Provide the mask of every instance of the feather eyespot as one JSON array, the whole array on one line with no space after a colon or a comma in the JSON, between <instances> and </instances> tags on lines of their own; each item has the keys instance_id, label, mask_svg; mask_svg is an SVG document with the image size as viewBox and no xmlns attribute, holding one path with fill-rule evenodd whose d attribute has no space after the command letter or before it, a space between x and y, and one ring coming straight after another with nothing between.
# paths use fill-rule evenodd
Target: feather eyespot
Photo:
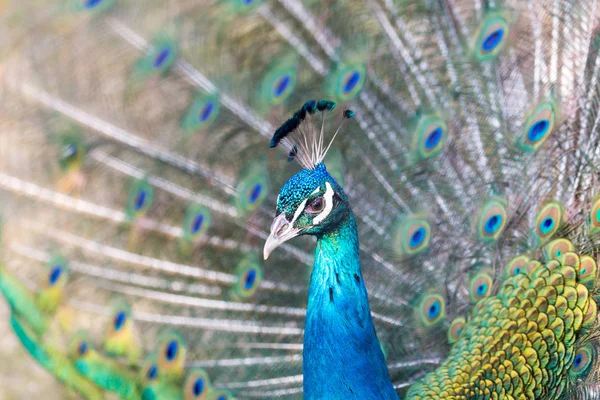
<instances>
[{"instance_id":1,"label":"feather eyespot","mask_svg":"<svg viewBox=\"0 0 600 400\"><path fill-rule=\"evenodd\" d=\"M173 331L170 331L163 335L159 342L158 359L159 370L169 375L180 376L183 372L184 366L185 364L186 350L185 344L179 335Z\"/></svg>"},{"instance_id":2,"label":"feather eyespot","mask_svg":"<svg viewBox=\"0 0 600 400\"><path fill-rule=\"evenodd\" d=\"M263 274L261 266L256 262L254 258L249 256L241 260L237 267L237 272L238 280L234 287L234 293L241 298L249 298L256 292L259 287L262 280Z\"/></svg>"},{"instance_id":3,"label":"feather eyespot","mask_svg":"<svg viewBox=\"0 0 600 400\"><path fill-rule=\"evenodd\" d=\"M197 214L194 218L191 225L191 232L192 234L196 234L199 232L203 225L204 219L204 215L202 214Z\"/></svg>"},{"instance_id":4,"label":"feather eyespot","mask_svg":"<svg viewBox=\"0 0 600 400\"><path fill-rule=\"evenodd\" d=\"M596 286L597 279L598 273L597 263L592 257L588 256L582 256L580 259L579 273L579 277L580 283L587 287L591 291L595 290Z\"/></svg>"},{"instance_id":5,"label":"feather eyespot","mask_svg":"<svg viewBox=\"0 0 600 400\"><path fill-rule=\"evenodd\" d=\"M155 43L151 52L149 56L149 60L152 69L161 72L165 72L170 68L177 58L178 52L176 44L172 41L163 39L159 42Z\"/></svg>"},{"instance_id":6,"label":"feather eyespot","mask_svg":"<svg viewBox=\"0 0 600 400\"><path fill-rule=\"evenodd\" d=\"M151 381L156 379L158 376L158 366L155 364L153 364L149 366L149 367L146 374L147 379Z\"/></svg>"},{"instance_id":7,"label":"feather eyespot","mask_svg":"<svg viewBox=\"0 0 600 400\"><path fill-rule=\"evenodd\" d=\"M187 136L189 135L202 130L210 126L217 117L220 110L220 100L218 94L211 94L209 95L198 95L185 112L181 120L181 126Z\"/></svg>"},{"instance_id":8,"label":"feather eyespot","mask_svg":"<svg viewBox=\"0 0 600 400\"><path fill-rule=\"evenodd\" d=\"M514 258L507 264L505 270L508 277L517 275L521 273L527 273L526 264L531 260L526 256L522 255Z\"/></svg>"},{"instance_id":9,"label":"feather eyespot","mask_svg":"<svg viewBox=\"0 0 600 400\"><path fill-rule=\"evenodd\" d=\"M484 40L482 46L482 52L487 53L493 51L501 42L504 36L504 29L499 28L490 33Z\"/></svg>"},{"instance_id":10,"label":"feather eyespot","mask_svg":"<svg viewBox=\"0 0 600 400\"><path fill-rule=\"evenodd\" d=\"M208 398L209 393L211 390L209 376L205 371L200 369L194 368L188 374L185 381L184 388L184 400L204 400Z\"/></svg>"},{"instance_id":11,"label":"feather eyespot","mask_svg":"<svg viewBox=\"0 0 600 400\"><path fill-rule=\"evenodd\" d=\"M63 271L62 266L58 265L54 266L50 272L48 279L48 282L50 286L54 286L58 280L59 280L62 275Z\"/></svg>"},{"instance_id":12,"label":"feather eyespot","mask_svg":"<svg viewBox=\"0 0 600 400\"><path fill-rule=\"evenodd\" d=\"M196 396L198 396L203 393L204 389L204 381L202 378L198 378L194 383L193 390L193 394Z\"/></svg>"},{"instance_id":13,"label":"feather eyespot","mask_svg":"<svg viewBox=\"0 0 600 400\"><path fill-rule=\"evenodd\" d=\"M139 180L135 180L131 186L126 207L126 213L132 220L143 215L147 212L151 205L153 200L153 188L144 178Z\"/></svg>"},{"instance_id":14,"label":"feather eyespot","mask_svg":"<svg viewBox=\"0 0 600 400\"><path fill-rule=\"evenodd\" d=\"M256 183L251 189L249 193L248 200L249 204L254 204L259 198L261 194L262 190L262 186L260 183Z\"/></svg>"},{"instance_id":15,"label":"feather eyespot","mask_svg":"<svg viewBox=\"0 0 600 400\"><path fill-rule=\"evenodd\" d=\"M562 223L563 213L562 205L558 202L550 202L543 207L539 212L536 218L536 231L540 238L545 242L556 233Z\"/></svg>"},{"instance_id":16,"label":"feather eyespot","mask_svg":"<svg viewBox=\"0 0 600 400\"><path fill-rule=\"evenodd\" d=\"M560 238L551 241L545 246L543 251L545 256L546 260L550 260L557 259L564 255L565 253L572 252L576 249L570 240L564 238Z\"/></svg>"},{"instance_id":17,"label":"feather eyespot","mask_svg":"<svg viewBox=\"0 0 600 400\"><path fill-rule=\"evenodd\" d=\"M594 358L594 351L591 346L587 344L577 350L574 355L571 367L571 376L578 377L586 374L590 369L590 367Z\"/></svg>"},{"instance_id":18,"label":"feather eyespot","mask_svg":"<svg viewBox=\"0 0 600 400\"><path fill-rule=\"evenodd\" d=\"M425 239L426 235L426 231L425 227L421 226L419 226L412 234L410 237L409 241L409 245L414 248L422 244Z\"/></svg>"},{"instance_id":19,"label":"feather eyespot","mask_svg":"<svg viewBox=\"0 0 600 400\"><path fill-rule=\"evenodd\" d=\"M64 287L68 281L69 271L69 265L68 260L58 253L57 255L53 255L46 265L47 271L48 271L47 275L42 278L42 286L47 289L52 288L56 290Z\"/></svg>"},{"instance_id":20,"label":"feather eyespot","mask_svg":"<svg viewBox=\"0 0 600 400\"><path fill-rule=\"evenodd\" d=\"M88 346L87 342L83 341L81 341L78 346L78 355L80 356L84 356L87 354L88 350Z\"/></svg>"},{"instance_id":21,"label":"feather eyespot","mask_svg":"<svg viewBox=\"0 0 600 400\"><path fill-rule=\"evenodd\" d=\"M496 57L505 45L509 29L507 21L502 15L493 14L486 17L479 30L475 46L475 57L482 61L493 59Z\"/></svg>"},{"instance_id":22,"label":"feather eyespot","mask_svg":"<svg viewBox=\"0 0 600 400\"><path fill-rule=\"evenodd\" d=\"M212 113L215 108L215 104L213 102L209 102L203 106L200 110L198 114L198 120L201 124L205 122L209 119L212 114Z\"/></svg>"},{"instance_id":23,"label":"feather eyespot","mask_svg":"<svg viewBox=\"0 0 600 400\"><path fill-rule=\"evenodd\" d=\"M277 98L281 97L286 91L286 90L289 86L291 79L289 75L284 75L278 79L274 87L274 96Z\"/></svg>"},{"instance_id":24,"label":"feather eyespot","mask_svg":"<svg viewBox=\"0 0 600 400\"><path fill-rule=\"evenodd\" d=\"M85 331L78 331L69 341L68 349L70 356L74 358L75 360L84 358L89 354L93 347L92 342L87 332Z\"/></svg>"},{"instance_id":25,"label":"feather eyespot","mask_svg":"<svg viewBox=\"0 0 600 400\"><path fill-rule=\"evenodd\" d=\"M455 343L459 338L463 330L466 323L466 321L464 317L457 317L452 321L448 330L448 342L451 344Z\"/></svg>"},{"instance_id":26,"label":"feather eyespot","mask_svg":"<svg viewBox=\"0 0 600 400\"><path fill-rule=\"evenodd\" d=\"M114 331L118 331L122 329L127 319L127 316L125 312L121 311L120 310L114 318Z\"/></svg>"},{"instance_id":27,"label":"feather eyespot","mask_svg":"<svg viewBox=\"0 0 600 400\"><path fill-rule=\"evenodd\" d=\"M90 9L94 8L103 2L103 0L88 0L84 1L84 7L88 9Z\"/></svg>"},{"instance_id":28,"label":"feather eyespot","mask_svg":"<svg viewBox=\"0 0 600 400\"><path fill-rule=\"evenodd\" d=\"M67 143L69 144L65 144L62 150L61 155L61 160L65 160L65 163L69 163L76 159L79 152L79 150L76 144L74 143Z\"/></svg>"},{"instance_id":29,"label":"feather eyespot","mask_svg":"<svg viewBox=\"0 0 600 400\"><path fill-rule=\"evenodd\" d=\"M171 361L174 360L178 353L178 346L179 348L177 341L173 340L169 341L165 349L165 357L167 361Z\"/></svg>"},{"instance_id":30,"label":"feather eyespot","mask_svg":"<svg viewBox=\"0 0 600 400\"><path fill-rule=\"evenodd\" d=\"M555 104L551 101L543 102L531 112L524 125L523 132L520 139L520 145L523 150L530 152L537 150L545 141L553 131L556 120L557 113Z\"/></svg>"},{"instance_id":31,"label":"feather eyespot","mask_svg":"<svg viewBox=\"0 0 600 400\"><path fill-rule=\"evenodd\" d=\"M491 293L493 285L493 281L492 276L485 272L480 272L475 275L472 279L470 285L470 297L472 302L475 303L484 298L489 296Z\"/></svg>"},{"instance_id":32,"label":"feather eyespot","mask_svg":"<svg viewBox=\"0 0 600 400\"><path fill-rule=\"evenodd\" d=\"M160 49L159 53L155 57L153 63L153 67L156 68L160 68L164 63L167 59L171 53L170 49L169 48L165 48L161 50Z\"/></svg>"},{"instance_id":33,"label":"feather eyespot","mask_svg":"<svg viewBox=\"0 0 600 400\"><path fill-rule=\"evenodd\" d=\"M238 209L242 214L256 210L267 196L269 186L267 180L268 178L266 169L262 169L265 165L259 162L240 181L237 188L238 194L236 201Z\"/></svg>"},{"instance_id":34,"label":"feather eyespot","mask_svg":"<svg viewBox=\"0 0 600 400\"><path fill-rule=\"evenodd\" d=\"M278 60L271 66L263 77L260 89L260 102L267 106L274 106L283 103L293 92L297 83L297 76L298 62L294 55L287 57L283 57L283 60Z\"/></svg>"},{"instance_id":35,"label":"feather eyespot","mask_svg":"<svg viewBox=\"0 0 600 400\"><path fill-rule=\"evenodd\" d=\"M78 131L70 131L69 133L63 134L58 138L59 152L60 150L59 161L60 168L64 171L68 171L79 170L83 163L85 156L85 146Z\"/></svg>"},{"instance_id":36,"label":"feather eyespot","mask_svg":"<svg viewBox=\"0 0 600 400\"><path fill-rule=\"evenodd\" d=\"M399 255L404 256L414 255L424 251L429 247L431 236L431 227L429 223L426 219L415 215L411 215L403 218L395 229L394 249L398 251Z\"/></svg>"},{"instance_id":37,"label":"feather eyespot","mask_svg":"<svg viewBox=\"0 0 600 400\"><path fill-rule=\"evenodd\" d=\"M211 400L231 400L233 397L228 392L224 391L218 391L212 394L211 395Z\"/></svg>"},{"instance_id":38,"label":"feather eyespot","mask_svg":"<svg viewBox=\"0 0 600 400\"><path fill-rule=\"evenodd\" d=\"M256 7L263 1L259 0L236 0L234 4L235 4L235 9L239 12L247 12L254 9Z\"/></svg>"},{"instance_id":39,"label":"feather eyespot","mask_svg":"<svg viewBox=\"0 0 600 400\"><path fill-rule=\"evenodd\" d=\"M248 290L252 288L253 287L256 280L257 273L255 269L251 269L247 271L246 276L244 280L244 289Z\"/></svg>"},{"instance_id":40,"label":"feather eyespot","mask_svg":"<svg viewBox=\"0 0 600 400\"><path fill-rule=\"evenodd\" d=\"M597 234L600 230L600 196L596 196L592 202L592 207L589 216L591 231L593 234Z\"/></svg>"},{"instance_id":41,"label":"feather eyespot","mask_svg":"<svg viewBox=\"0 0 600 400\"><path fill-rule=\"evenodd\" d=\"M440 152L443 148L447 138L447 127L444 121L436 115L427 115L421 117L418 122L414 134L413 145L419 158L424 159L432 157Z\"/></svg>"},{"instance_id":42,"label":"feather eyespot","mask_svg":"<svg viewBox=\"0 0 600 400\"><path fill-rule=\"evenodd\" d=\"M356 86L359 82L361 78L361 75L359 71L353 70L345 77L343 85L343 92L346 94L351 92Z\"/></svg>"},{"instance_id":43,"label":"feather eyespot","mask_svg":"<svg viewBox=\"0 0 600 400\"><path fill-rule=\"evenodd\" d=\"M354 64L343 65L331 72L327 79L327 83L329 87L328 91L342 101L346 101L356 96L363 88L366 78L366 69L364 65L359 63Z\"/></svg>"},{"instance_id":44,"label":"feather eyespot","mask_svg":"<svg viewBox=\"0 0 600 400\"><path fill-rule=\"evenodd\" d=\"M499 200L489 200L484 206L480 214L478 225L478 235L480 239L487 241L493 241L497 239L503 231L507 221L507 214L505 205L503 201L498 199Z\"/></svg>"},{"instance_id":45,"label":"feather eyespot","mask_svg":"<svg viewBox=\"0 0 600 400\"><path fill-rule=\"evenodd\" d=\"M420 303L420 308L419 310L421 317L422 322L427 326L435 325L441 321L445 318L445 301L441 295L435 294L431 294L424 296Z\"/></svg>"},{"instance_id":46,"label":"feather eyespot","mask_svg":"<svg viewBox=\"0 0 600 400\"><path fill-rule=\"evenodd\" d=\"M165 35L160 35L152 41L148 52L134 63L131 74L134 81L138 80L142 81L150 77L166 73L177 60L179 51L177 43ZM116 0L110 0L114 2Z\"/></svg>"}]
</instances>

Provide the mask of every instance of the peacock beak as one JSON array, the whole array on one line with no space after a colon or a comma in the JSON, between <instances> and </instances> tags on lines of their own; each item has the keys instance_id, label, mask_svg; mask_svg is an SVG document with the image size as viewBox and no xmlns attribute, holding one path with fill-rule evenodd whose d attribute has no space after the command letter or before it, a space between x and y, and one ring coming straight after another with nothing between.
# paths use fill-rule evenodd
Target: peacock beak
<instances>
[{"instance_id":1,"label":"peacock beak","mask_svg":"<svg viewBox=\"0 0 600 400\"><path fill-rule=\"evenodd\" d=\"M271 227L270 234L265 243L264 248L264 258L266 261L273 250L283 243L299 235L301 229L293 228L292 223L287 220L285 214L283 212L273 220Z\"/></svg>"}]
</instances>

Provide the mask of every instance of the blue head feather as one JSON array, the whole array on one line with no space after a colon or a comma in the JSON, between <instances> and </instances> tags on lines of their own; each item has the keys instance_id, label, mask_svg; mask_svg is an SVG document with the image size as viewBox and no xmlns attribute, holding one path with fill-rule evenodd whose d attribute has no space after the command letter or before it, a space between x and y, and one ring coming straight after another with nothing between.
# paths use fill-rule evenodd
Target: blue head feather
<instances>
[{"instance_id":1,"label":"blue head feather","mask_svg":"<svg viewBox=\"0 0 600 400\"><path fill-rule=\"evenodd\" d=\"M314 219L320 214L318 213L313 214L302 212L296 220L293 227L303 229L299 234L321 235L336 227L342 217L349 212L348 198L342 189L332 176L328 173L324 164L320 162L315 169L311 170L308 169L302 170L289 179L280 190L277 208L277 214L285 213L287 221L292 221L296 212L303 201L308 200L306 206L313 200L319 197L323 197L327 190L326 182L328 183L334 192L332 210L324 220L318 224L313 224Z\"/></svg>"}]
</instances>

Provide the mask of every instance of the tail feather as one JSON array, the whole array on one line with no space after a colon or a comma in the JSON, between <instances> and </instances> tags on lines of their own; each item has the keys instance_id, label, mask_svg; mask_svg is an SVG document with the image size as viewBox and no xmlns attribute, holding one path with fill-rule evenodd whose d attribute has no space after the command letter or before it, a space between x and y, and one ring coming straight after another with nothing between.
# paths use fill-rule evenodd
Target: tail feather
<instances>
[{"instance_id":1,"label":"tail feather","mask_svg":"<svg viewBox=\"0 0 600 400\"><path fill-rule=\"evenodd\" d=\"M279 186L292 171L286 162L293 154L264 153L275 127L309 97L329 97L355 112L356 124L346 123L326 161L329 171L346 189L359 224L363 273L370 298L373 318L395 388L414 397L424 392L427 382L444 381L457 361L475 368L471 354L464 353L469 338L493 336L478 325L493 302L506 300L518 281L532 281L536 271L559 269L563 280L569 276L568 268L550 264L553 257L565 266L573 263L555 252L580 252L578 284L584 285L591 300L579 313L585 329L573 328L571 340L558 340L565 348L564 370L548 366L547 374L565 377L554 393L584 398L598 393L598 328L592 300L598 303L596 258L599 220L597 211L598 119L598 2L502 1L355 2L323 4L307 1L185 3L173 0L144 2L96 0L30 5L12 4L5 16L10 46L0 41L2 97L0 112L0 202L5 221L0 285L13 311L13 326L40 349L34 359L58 357L77 371L74 389L94 399L102 391L115 392L124 398L155 394L156 398L300 398L302 394L302 339L313 244L309 239L287 244L268 262L259 261ZM43 332L58 319L69 343L80 329L89 331L90 354L77 356L63 340L49 349ZM44 282L61 253L70 273L56 290L22 281ZM535 385L524 381L524 393L537 393L539 366L533 366ZM327 128L341 119L335 112L322 123ZM521 337L510 329L506 340L514 344ZM582 262L595 272L585 277Z\"/></svg>"}]
</instances>

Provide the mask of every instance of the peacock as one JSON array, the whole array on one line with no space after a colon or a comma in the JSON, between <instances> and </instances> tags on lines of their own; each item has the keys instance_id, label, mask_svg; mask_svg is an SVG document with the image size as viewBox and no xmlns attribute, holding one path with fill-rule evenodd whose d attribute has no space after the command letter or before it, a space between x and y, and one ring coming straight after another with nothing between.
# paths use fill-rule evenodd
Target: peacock
<instances>
[{"instance_id":1,"label":"peacock","mask_svg":"<svg viewBox=\"0 0 600 400\"><path fill-rule=\"evenodd\" d=\"M22 371L41 369L62 386L58 398L163 400L303 399L600 399L600 275L597 262L600 244L600 6L596 0L202 0L0 0L0 289L9 310L2 318L27 357ZM1 391L9 398L28 398L22 385L3 379ZM2 355L3 363L22 364Z\"/></svg>"}]
</instances>

